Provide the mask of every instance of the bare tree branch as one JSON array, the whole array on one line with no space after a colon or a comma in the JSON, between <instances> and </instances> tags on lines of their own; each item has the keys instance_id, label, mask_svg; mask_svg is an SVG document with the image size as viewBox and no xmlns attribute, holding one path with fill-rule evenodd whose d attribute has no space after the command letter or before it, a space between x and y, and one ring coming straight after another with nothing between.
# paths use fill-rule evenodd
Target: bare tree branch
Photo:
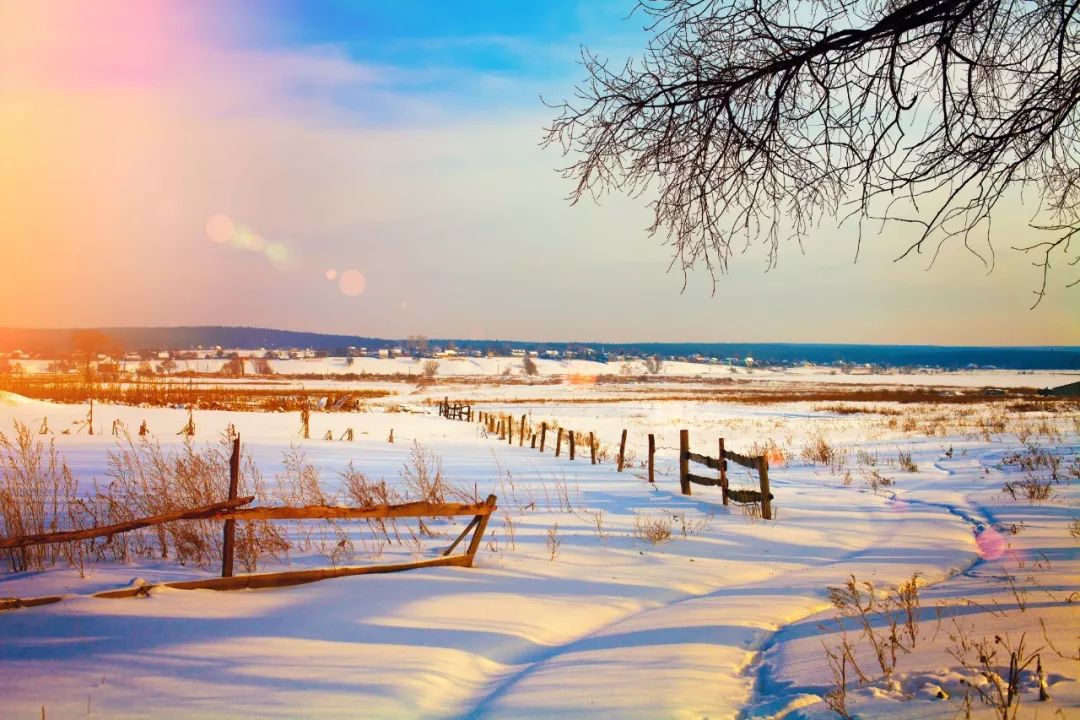
<instances>
[{"instance_id":1,"label":"bare tree branch","mask_svg":"<svg viewBox=\"0 0 1080 720\"><path fill-rule=\"evenodd\" d=\"M651 37L642 59L616 66L583 48L582 61L587 76L573 98L556 106L558 116L546 131L545 144L560 146L572 163L562 173L574 182L571 201L616 190L638 197L653 192L651 234L663 231L683 272L702 264L713 278L727 271L732 253L762 242L771 268L784 238L799 241L825 218L855 218L861 227L868 220L909 225L916 231L897 259L927 250L934 259L946 243L960 241L992 270L991 220L1003 199L1023 195L1034 210L1028 226L1045 239L1013 245L1033 257L1041 278L1034 304L1044 297L1052 265L1078 268L1080 251L1072 241L1080 230L1080 112L1080 0L642 0L638 7ZM1080 276L1064 284L1077 287Z\"/></svg>"}]
</instances>

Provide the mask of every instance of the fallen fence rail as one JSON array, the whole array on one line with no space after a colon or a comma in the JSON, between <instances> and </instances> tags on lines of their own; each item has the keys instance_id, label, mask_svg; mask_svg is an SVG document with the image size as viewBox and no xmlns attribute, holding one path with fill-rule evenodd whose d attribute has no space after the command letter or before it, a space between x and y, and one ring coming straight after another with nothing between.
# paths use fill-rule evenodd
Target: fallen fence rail
<instances>
[{"instance_id":1,"label":"fallen fence rail","mask_svg":"<svg viewBox=\"0 0 1080 720\"><path fill-rule=\"evenodd\" d=\"M105 536L110 536L168 522L186 520L219 519L222 513L254 501L254 495L236 499L189 509L172 512L109 525L79 530L58 532L35 535L19 536L0 540L0 549L15 549L38 545L71 542Z\"/></svg>"}]
</instances>

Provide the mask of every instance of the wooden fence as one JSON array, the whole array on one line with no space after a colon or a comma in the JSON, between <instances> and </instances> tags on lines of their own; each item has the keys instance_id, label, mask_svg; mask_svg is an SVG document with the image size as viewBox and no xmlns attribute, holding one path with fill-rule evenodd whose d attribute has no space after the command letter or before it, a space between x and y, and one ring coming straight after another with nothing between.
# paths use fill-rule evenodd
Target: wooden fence
<instances>
[{"instance_id":1,"label":"wooden fence","mask_svg":"<svg viewBox=\"0 0 1080 720\"><path fill-rule=\"evenodd\" d=\"M456 566L471 567L492 513L497 509L497 497L491 494L483 503L438 503L420 502L362 507L315 506L295 507L280 506L245 508L255 497L237 497L240 444L236 437L230 462L230 497L226 501L110 525L71 531L57 532L0 539L0 550L16 551L30 546L73 542L102 537L182 520L220 520L224 522L222 577L160 584L169 588L225 590L278 587L301 584L334 577L384 573L436 566ZM444 517L473 516L467 526L439 557L414 562L371 566L352 566L257 574L233 575L235 521L264 521L330 519L339 520ZM62 595L42 598L0 598L0 610L60 602ZM94 597L114 598L144 595L155 585L140 586L96 593ZM465 551L455 555L450 554L472 533Z\"/></svg>"},{"instance_id":2,"label":"wooden fence","mask_svg":"<svg viewBox=\"0 0 1080 720\"><path fill-rule=\"evenodd\" d=\"M472 422L473 418L473 411L471 405L463 402L451 402L448 397L439 405L439 412L440 416L450 419Z\"/></svg>"},{"instance_id":3,"label":"wooden fence","mask_svg":"<svg viewBox=\"0 0 1080 720\"><path fill-rule=\"evenodd\" d=\"M691 495L691 483L707 486L721 486L723 504L727 506L730 498L739 503L749 503L760 502L762 519L772 519L771 501L774 497L770 492L768 473L768 459L763 456L751 457L726 449L724 438L718 440L718 456L715 458L690 451L688 430L680 430L680 485L682 494ZM749 490L731 491L728 486L727 469L728 461L758 472L760 487L760 492ZM689 471L691 462L697 463L718 471L719 475L716 479L693 474Z\"/></svg>"},{"instance_id":4,"label":"wooden fence","mask_svg":"<svg viewBox=\"0 0 1080 720\"><path fill-rule=\"evenodd\" d=\"M760 503L762 517L769 520L773 518L768 473L768 459L763 456L748 456L726 449L724 438L718 438L718 454L716 458L689 451L689 430L680 430L679 478L682 494L691 495L691 484L720 487L724 506L732 500L740 504ZM577 453L577 437L584 434L558 426L551 428L543 421L538 428L529 425L527 413L517 419L510 415L479 411L476 416L480 424L489 435L495 435L513 445L516 437L519 446L524 446L526 437L531 437L530 448L545 452L549 443L549 429L555 434L554 451L556 458L561 456L565 445L569 459L575 461ZM758 472L760 491L748 490L731 490L728 485L727 472L728 461ZM650 483L655 483L655 465L656 443L654 434L650 432L647 436L647 478ZM616 462L617 472L624 472L626 458L627 430L622 429ZM701 464L718 471L718 477L714 478L690 473L690 462ZM589 431L587 440L591 464L597 464L597 446L596 433ZM447 397L440 405L440 415L445 416L444 408L454 406ZM456 403L468 407L471 417L472 405Z\"/></svg>"}]
</instances>

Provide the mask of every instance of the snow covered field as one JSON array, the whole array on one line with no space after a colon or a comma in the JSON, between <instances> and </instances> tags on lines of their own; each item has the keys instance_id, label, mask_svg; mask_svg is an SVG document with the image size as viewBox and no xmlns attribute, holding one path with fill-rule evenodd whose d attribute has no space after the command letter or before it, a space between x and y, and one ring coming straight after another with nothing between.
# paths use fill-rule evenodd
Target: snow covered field
<instances>
[{"instance_id":1,"label":"snow covered field","mask_svg":"<svg viewBox=\"0 0 1080 720\"><path fill-rule=\"evenodd\" d=\"M755 405L652 399L590 403L612 391L577 380L553 386L402 385L362 413L313 413L311 438L355 430L355 441L299 440L299 415L195 411L197 446L215 444L231 422L264 478L282 473L283 455L295 445L317 469L325 493L338 494L349 462L370 478L401 486L416 441L440 459L443 476L470 493L498 495L499 504L473 569L441 568L330 580L292 588L232 592L155 590L146 598L107 600L88 596L133 582L211 577L215 569L147 559L34 572L0 574L0 597L69 596L59 604L0 612L0 718L47 717L571 717L676 718L836 717L828 703L858 717L948 718L965 715L965 695L972 697L972 717L998 717L977 695L992 691L994 676L979 675L979 644L985 637L998 654L989 663L1001 675L1024 634L1022 660L1038 649L1050 700L1039 703L1034 660L1020 673L1021 717L1079 717L1080 709L1080 414L1075 410L1028 413L1001 403L949 406L874 403L876 414L835 414L810 403ZM97 406L94 437L75 430L87 406L49 404L0 393L0 429L9 434L14 419L36 430L47 416L56 447L84 489L92 478L108 483L113 419L135 429L145 420L154 441L175 449L188 414L182 409ZM690 429L692 449L715 456L718 436L736 451L769 450L776 520L762 521L739 505L721 506L719 489L695 487L692 497L678 494L676 447L680 428ZM441 419L430 402L445 395L485 400L478 408L598 434L603 462L592 466L581 447L576 461L490 438L477 424ZM925 384L957 386L1039 387L1071 382L1075 374L949 373ZM841 618L828 593L850 578L873 583L877 596L865 630L856 611ZM392 544L362 563L432 556L456 535L449 522L420 548ZM919 383L922 376L859 377L790 370L784 381ZM882 613L882 595L918 573L918 608ZM1047 483L1047 499L1013 498L1003 486L1029 480ZM647 432L657 435L657 483L649 485L642 467ZM900 640L880 664L872 646L890 634L889 615L898 618ZM610 457L625 427L631 463L619 474ZM838 695L827 654L844 657L847 696ZM317 550L292 554L292 566L325 566L331 562ZM828 460L805 458L821 439L832 452ZM731 487L753 487L755 480L733 468ZM596 372L574 365L561 374L587 376ZM368 529L356 522L357 549ZM728 368L691 365L727 375ZM767 382L757 370L747 380Z\"/></svg>"},{"instance_id":2,"label":"snow covered field","mask_svg":"<svg viewBox=\"0 0 1080 720\"><path fill-rule=\"evenodd\" d=\"M847 372L832 367L812 366L785 368L753 367L671 361L664 361L656 377L657 381L674 378L734 379L783 382L890 385L928 385L958 387L1041 388L1062 385L1080 380L1080 371L1074 369L1023 371L1008 370L904 371L897 370L871 373L859 367ZM284 375L319 375L330 376L356 374L421 377L423 373L422 361L406 357L394 358L357 357L351 359L331 357L268 361L274 373ZM437 376L441 378L520 378L524 375L521 357L451 357L438 359ZM627 371L637 375L648 374L644 364L639 360L602 362L580 359L565 360L534 358L538 378L591 377L622 374ZM175 372L218 373L228 360L222 359L177 360ZM19 360L13 362L27 373L46 372L50 360ZM140 363L124 362L124 369L134 372Z\"/></svg>"}]
</instances>

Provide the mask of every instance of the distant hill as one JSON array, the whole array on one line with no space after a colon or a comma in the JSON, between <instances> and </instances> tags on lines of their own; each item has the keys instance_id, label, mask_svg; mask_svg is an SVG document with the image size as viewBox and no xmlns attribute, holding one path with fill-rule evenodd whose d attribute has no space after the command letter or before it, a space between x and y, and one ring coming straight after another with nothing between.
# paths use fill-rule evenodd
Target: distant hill
<instances>
[{"instance_id":1,"label":"distant hill","mask_svg":"<svg viewBox=\"0 0 1080 720\"><path fill-rule=\"evenodd\" d=\"M752 356L758 363L800 363L829 364L840 362L893 366L928 366L957 369L973 365L1006 369L1080 369L1080 346L1026 347L757 343L585 343L442 339L429 340L431 347L446 347L451 343L463 350L492 350L508 353L511 349L572 350L579 352L590 347L598 357L622 354L655 354L664 357L702 355L708 357L744 359ZM119 351L191 349L195 347L241 349L270 349L303 348L332 352L351 347L365 347L369 350L404 345L405 340L242 327L197 326L169 328L25 329L0 328L0 353L15 350L46 355L68 353L86 341L87 334L98 333L106 336L109 347Z\"/></svg>"},{"instance_id":2,"label":"distant hill","mask_svg":"<svg viewBox=\"0 0 1080 720\"><path fill-rule=\"evenodd\" d=\"M143 349L175 350L217 346L234 349L257 349L308 348L320 350L344 349L350 346L377 348L398 344L398 341L372 338L244 327L195 326L170 328L124 327L88 329L24 329L0 328L0 352L9 352L17 349L25 352L46 354L72 352L89 333L101 333L121 351L135 351Z\"/></svg>"}]
</instances>

